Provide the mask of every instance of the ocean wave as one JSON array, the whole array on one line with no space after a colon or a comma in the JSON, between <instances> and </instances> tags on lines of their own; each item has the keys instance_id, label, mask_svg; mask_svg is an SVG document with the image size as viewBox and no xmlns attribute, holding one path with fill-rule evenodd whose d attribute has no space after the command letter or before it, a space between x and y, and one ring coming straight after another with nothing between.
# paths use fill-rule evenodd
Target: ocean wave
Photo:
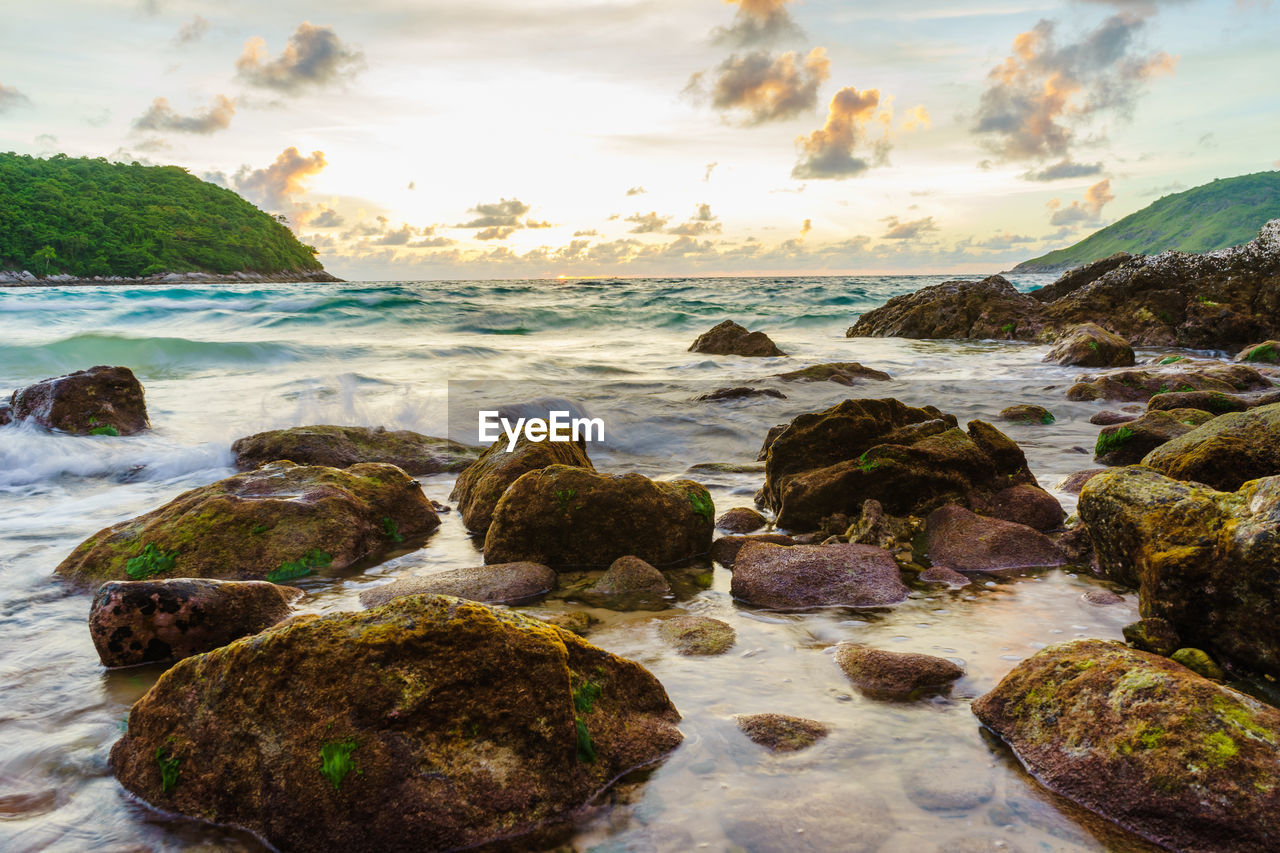
<instances>
[{"instance_id":1,"label":"ocean wave","mask_svg":"<svg viewBox=\"0 0 1280 853\"><path fill-rule=\"evenodd\" d=\"M72 335L56 341L38 344L0 344L0 365L6 374L42 378L101 364L126 365L136 372L154 376L183 375L202 368L230 366L267 365L300 360L307 355L307 348L280 342L238 342L206 341L175 337L134 337L125 335L92 332Z\"/></svg>"}]
</instances>

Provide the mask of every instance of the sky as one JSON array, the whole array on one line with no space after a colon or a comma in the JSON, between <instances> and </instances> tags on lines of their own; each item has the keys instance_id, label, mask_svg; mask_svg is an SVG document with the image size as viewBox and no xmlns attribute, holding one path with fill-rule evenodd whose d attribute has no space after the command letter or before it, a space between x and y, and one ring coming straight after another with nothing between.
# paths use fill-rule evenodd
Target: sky
<instances>
[{"instance_id":1,"label":"sky","mask_svg":"<svg viewBox=\"0 0 1280 853\"><path fill-rule=\"evenodd\" d=\"M0 150L176 165L233 190L287 222L332 273L351 280L994 272L1080 239L1165 195L1220 178L1280 168L1280 5L1262 0L892 0L531 0L303 2L292 0L50 0L7 5L0 31Z\"/></svg>"}]
</instances>

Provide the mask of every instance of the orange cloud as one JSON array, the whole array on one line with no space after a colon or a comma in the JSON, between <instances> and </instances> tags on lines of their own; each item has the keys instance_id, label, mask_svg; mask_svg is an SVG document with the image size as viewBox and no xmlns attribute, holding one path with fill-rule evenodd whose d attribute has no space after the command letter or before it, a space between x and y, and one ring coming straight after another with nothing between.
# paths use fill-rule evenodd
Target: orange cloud
<instances>
[{"instance_id":1,"label":"orange cloud","mask_svg":"<svg viewBox=\"0 0 1280 853\"><path fill-rule=\"evenodd\" d=\"M876 165L886 162L890 145L887 135L871 144L871 160L854 154L867 143L867 125L873 121L887 124L889 112L880 110L881 100L879 91L875 89L860 91L853 87L846 87L837 92L830 102L827 120L823 128L797 140L797 145L801 151L801 158L792 171L792 178L811 179L843 179L853 177Z\"/></svg>"}]
</instances>

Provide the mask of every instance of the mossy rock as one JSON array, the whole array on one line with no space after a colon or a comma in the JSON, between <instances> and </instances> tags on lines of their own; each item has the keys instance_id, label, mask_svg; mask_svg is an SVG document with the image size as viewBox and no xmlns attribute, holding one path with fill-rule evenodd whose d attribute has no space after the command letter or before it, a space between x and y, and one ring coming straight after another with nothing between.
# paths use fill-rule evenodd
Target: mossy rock
<instances>
[{"instance_id":1,"label":"mossy rock","mask_svg":"<svg viewBox=\"0 0 1280 853\"><path fill-rule=\"evenodd\" d=\"M448 439L431 437L407 430L389 431L381 427L317 425L290 428L259 433L236 440L231 447L239 470L250 470L268 462L286 460L302 465L317 465L341 468L364 462L377 462L395 465L411 475L427 475L462 471L474 462L481 450Z\"/></svg>"},{"instance_id":2,"label":"mossy rock","mask_svg":"<svg viewBox=\"0 0 1280 853\"><path fill-rule=\"evenodd\" d=\"M397 467L373 462L342 469L278 462L185 492L161 508L102 530L82 542L56 569L57 574L81 586L106 581L177 577L285 581L325 568L339 570L392 549L402 540L424 536L439 526L439 518L415 481Z\"/></svg>"},{"instance_id":3,"label":"mossy rock","mask_svg":"<svg viewBox=\"0 0 1280 853\"><path fill-rule=\"evenodd\" d=\"M126 733L111 751L110 763L124 788L161 810L252 831L278 849L350 851L453 850L512 839L573 813L621 775L659 760L679 743L678 714L658 681L640 665L603 651L568 632L526 616L442 596L409 596L363 612L300 617L279 627L182 662L169 670L131 710Z\"/></svg>"},{"instance_id":4,"label":"mossy rock","mask_svg":"<svg viewBox=\"0 0 1280 853\"><path fill-rule=\"evenodd\" d=\"M533 442L521 435L514 448L507 453L507 440L501 439L483 451L475 463L460 474L450 495L450 500L454 501L467 529L477 534L487 533L497 504L509 486L526 473L539 470L552 465L566 465L595 470L583 444L575 442Z\"/></svg>"},{"instance_id":5,"label":"mossy rock","mask_svg":"<svg viewBox=\"0 0 1280 853\"><path fill-rule=\"evenodd\" d=\"M812 746L829 734L829 727L817 721L789 715L771 713L736 715L735 721L740 731L755 743L777 753L797 752Z\"/></svg>"},{"instance_id":6,"label":"mossy rock","mask_svg":"<svg viewBox=\"0 0 1280 853\"><path fill-rule=\"evenodd\" d=\"M554 590L557 584L557 574L547 566L525 562L511 563L451 569L424 575L398 579L387 585L375 587L360 594L361 604L367 608L380 606L397 597L422 594L445 595L488 604L527 602Z\"/></svg>"},{"instance_id":7,"label":"mossy rock","mask_svg":"<svg viewBox=\"0 0 1280 853\"><path fill-rule=\"evenodd\" d=\"M679 654L689 656L712 656L721 654L732 648L736 641L736 633L732 626L721 620L694 614L689 614L662 621L658 627L659 636L666 643L676 649Z\"/></svg>"},{"instance_id":8,"label":"mossy rock","mask_svg":"<svg viewBox=\"0 0 1280 853\"><path fill-rule=\"evenodd\" d=\"M1067 330L1045 357L1044 361L1064 365L1090 367L1127 367L1135 364L1134 348L1124 338L1109 331L1094 323L1085 323Z\"/></svg>"},{"instance_id":9,"label":"mossy rock","mask_svg":"<svg viewBox=\"0 0 1280 853\"><path fill-rule=\"evenodd\" d=\"M999 418L1004 421L1026 425L1052 425L1056 420L1055 416L1045 407L1032 404L1020 404L1004 408L999 414Z\"/></svg>"},{"instance_id":10,"label":"mossy rock","mask_svg":"<svg viewBox=\"0 0 1280 853\"><path fill-rule=\"evenodd\" d=\"M926 694L946 691L965 671L948 659L923 654L886 651L849 644L842 644L836 650L835 659L838 666L856 687L865 694L877 699L904 700L918 698Z\"/></svg>"},{"instance_id":11,"label":"mossy rock","mask_svg":"<svg viewBox=\"0 0 1280 853\"><path fill-rule=\"evenodd\" d=\"M1083 378L1068 389L1067 398L1074 401L1104 400L1134 402L1146 402L1153 397L1169 393L1206 392L1220 392L1226 394L1244 391L1256 391L1272 388L1271 383L1256 370L1244 364L1213 364L1188 367L1180 364L1162 367L1129 368Z\"/></svg>"},{"instance_id":12,"label":"mossy rock","mask_svg":"<svg viewBox=\"0 0 1280 853\"><path fill-rule=\"evenodd\" d=\"M886 372L867 367L857 362L840 362L814 365L794 371L777 374L777 378L787 381L796 381L811 382L828 381L843 385L850 386L867 381L888 381L893 378Z\"/></svg>"},{"instance_id":13,"label":"mossy rock","mask_svg":"<svg viewBox=\"0 0 1280 853\"><path fill-rule=\"evenodd\" d=\"M1171 850L1271 852L1280 829L1280 711L1201 677L1171 660L1101 640L1081 640L1051 646L1019 664L995 689L972 704L975 715L1009 744L1034 776L1048 788Z\"/></svg>"},{"instance_id":14,"label":"mossy rock","mask_svg":"<svg viewBox=\"0 0 1280 853\"><path fill-rule=\"evenodd\" d=\"M150 427L143 387L128 367L95 366L89 369L45 380L12 393L6 418L14 420L31 420L46 428L76 435L96 435L125 436L136 434Z\"/></svg>"},{"instance_id":15,"label":"mossy rock","mask_svg":"<svg viewBox=\"0 0 1280 853\"><path fill-rule=\"evenodd\" d=\"M689 352L719 355L736 355L750 357L773 357L785 355L764 332L749 332L746 328L731 320L725 320L699 336L689 348Z\"/></svg>"},{"instance_id":16,"label":"mossy rock","mask_svg":"<svg viewBox=\"0 0 1280 853\"><path fill-rule=\"evenodd\" d=\"M1088 527L1100 568L1112 579L1139 590L1140 615L1166 619L1186 646L1204 649L1226 665L1280 677L1280 577L1274 568L1280 564L1280 476L1251 481L1234 492L1219 492L1202 485L1175 480L1142 465L1111 470L1088 481L1080 496L1079 514Z\"/></svg>"},{"instance_id":17,"label":"mossy rock","mask_svg":"<svg viewBox=\"0 0 1280 853\"><path fill-rule=\"evenodd\" d=\"M1164 411L1151 411L1130 422L1106 427L1100 432L1095 448L1095 463L1112 466L1135 464L1154 449L1181 436L1214 419L1214 414L1196 409L1175 409Z\"/></svg>"},{"instance_id":18,"label":"mossy rock","mask_svg":"<svg viewBox=\"0 0 1280 853\"><path fill-rule=\"evenodd\" d=\"M1267 364L1280 364L1280 341L1269 340L1261 343L1251 345L1246 347L1238 353L1234 360L1240 362Z\"/></svg>"},{"instance_id":19,"label":"mossy rock","mask_svg":"<svg viewBox=\"0 0 1280 853\"><path fill-rule=\"evenodd\" d=\"M1142 459L1142 463L1176 479L1199 482L1224 491L1234 491L1250 480L1280 474L1280 403L1213 418L1152 450Z\"/></svg>"},{"instance_id":20,"label":"mossy rock","mask_svg":"<svg viewBox=\"0 0 1280 853\"><path fill-rule=\"evenodd\" d=\"M659 568L687 565L710 549L714 520L714 505L707 489L692 480L654 481L635 473L623 475L605 474L579 467L556 465L524 474L507 489L496 506L485 542L486 563L524 561L540 562L558 570L607 567L619 557L634 556Z\"/></svg>"},{"instance_id":21,"label":"mossy rock","mask_svg":"<svg viewBox=\"0 0 1280 853\"><path fill-rule=\"evenodd\" d=\"M1207 653L1202 650L1193 648L1181 648L1169 655L1170 659L1179 663L1196 673L1208 679L1216 681L1222 681L1226 680L1226 675Z\"/></svg>"},{"instance_id":22,"label":"mossy rock","mask_svg":"<svg viewBox=\"0 0 1280 853\"><path fill-rule=\"evenodd\" d=\"M1122 627L1122 633L1127 643L1140 651L1144 651L1163 656L1169 656L1180 647L1180 640L1172 625L1165 619L1154 617L1140 620Z\"/></svg>"}]
</instances>

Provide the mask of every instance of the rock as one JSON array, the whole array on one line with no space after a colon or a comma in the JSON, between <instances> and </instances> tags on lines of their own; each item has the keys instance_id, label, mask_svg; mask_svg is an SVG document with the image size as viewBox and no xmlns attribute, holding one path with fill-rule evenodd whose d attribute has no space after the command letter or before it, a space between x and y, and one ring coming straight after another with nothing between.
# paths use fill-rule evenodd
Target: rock
<instances>
[{"instance_id":1,"label":"rock","mask_svg":"<svg viewBox=\"0 0 1280 853\"><path fill-rule=\"evenodd\" d=\"M1227 414L1214 418L1154 449L1141 460L1143 464L1176 479L1200 482L1222 491L1235 491L1247 481L1280 474L1280 404L1273 404L1244 412Z\"/></svg>"},{"instance_id":2,"label":"rock","mask_svg":"<svg viewBox=\"0 0 1280 853\"><path fill-rule=\"evenodd\" d=\"M757 462L765 461L767 458L768 451L773 442L790 424L780 424L772 427L767 432L766 437L756 458Z\"/></svg>"},{"instance_id":3,"label":"rock","mask_svg":"<svg viewBox=\"0 0 1280 853\"><path fill-rule=\"evenodd\" d=\"M1168 411L1157 411L1149 412L1132 422L1106 427L1100 433L1095 446L1095 462L1111 466L1136 464L1151 451L1168 442L1191 431L1214 418L1212 414L1194 409L1175 409Z\"/></svg>"},{"instance_id":4,"label":"rock","mask_svg":"<svg viewBox=\"0 0 1280 853\"><path fill-rule=\"evenodd\" d=\"M1180 647L1180 640L1172 626L1168 621L1157 617L1141 619L1122 628L1122 633L1127 643L1139 650L1163 656L1169 656Z\"/></svg>"},{"instance_id":5,"label":"rock","mask_svg":"<svg viewBox=\"0 0 1280 853\"><path fill-rule=\"evenodd\" d=\"M734 564L731 593L735 598L755 606L780 610L798 610L825 607L878 607L900 603L906 600L908 592L900 577L897 565L890 553L874 546L850 544L804 545L786 546L752 541L743 547Z\"/></svg>"},{"instance_id":6,"label":"rock","mask_svg":"<svg viewBox=\"0 0 1280 853\"><path fill-rule=\"evenodd\" d=\"M982 514L1028 526L1044 532L1062 527L1065 514L1059 501L1039 486L1028 483L1022 483L988 495L981 492L971 494L969 501L971 508Z\"/></svg>"},{"instance_id":7,"label":"rock","mask_svg":"<svg viewBox=\"0 0 1280 853\"><path fill-rule=\"evenodd\" d=\"M731 844L719 848L728 851L749 851L755 853L877 853L896 830L890 806L877 794L844 780L837 791L804 795L757 797L727 803L722 820L724 833ZM676 850L692 850L693 845L666 848Z\"/></svg>"},{"instance_id":8,"label":"rock","mask_svg":"<svg viewBox=\"0 0 1280 853\"><path fill-rule=\"evenodd\" d=\"M767 526L768 521L764 515L752 509L744 507L737 507L727 511L716 520L716 528L736 534L749 533Z\"/></svg>"},{"instance_id":9,"label":"rock","mask_svg":"<svg viewBox=\"0 0 1280 853\"><path fill-rule=\"evenodd\" d=\"M1094 477L1104 472L1109 469L1103 468L1093 468L1072 473L1059 482L1057 488L1061 491L1068 494L1079 494L1085 484Z\"/></svg>"},{"instance_id":10,"label":"rock","mask_svg":"<svg viewBox=\"0 0 1280 853\"><path fill-rule=\"evenodd\" d=\"M843 363L824 363L785 373L777 374L777 378L787 381L802 381L807 382L828 381L843 385L850 386L866 381L889 381L892 377L887 373L853 362Z\"/></svg>"},{"instance_id":11,"label":"rock","mask_svg":"<svg viewBox=\"0 0 1280 853\"><path fill-rule=\"evenodd\" d=\"M11 405L6 401L0 401L0 426L8 425L12 422Z\"/></svg>"},{"instance_id":12,"label":"rock","mask_svg":"<svg viewBox=\"0 0 1280 853\"><path fill-rule=\"evenodd\" d=\"M725 474L764 473L764 466L758 462L748 463L722 462L710 462L708 463L699 463L689 466L685 473L692 474Z\"/></svg>"},{"instance_id":13,"label":"rock","mask_svg":"<svg viewBox=\"0 0 1280 853\"><path fill-rule=\"evenodd\" d=\"M742 326L730 320L725 320L698 337L688 350L692 352L720 355L735 355L753 357L768 357L785 355L764 332L750 332Z\"/></svg>"},{"instance_id":14,"label":"rock","mask_svg":"<svg viewBox=\"0 0 1280 853\"><path fill-rule=\"evenodd\" d=\"M1157 395L1198 391L1230 393L1236 391L1246 391L1272 388L1270 381L1247 365L1215 364L1207 367L1183 367L1179 366L1132 368L1084 377L1068 389L1067 398L1074 401L1107 400L1133 402L1145 402Z\"/></svg>"},{"instance_id":15,"label":"rock","mask_svg":"<svg viewBox=\"0 0 1280 853\"><path fill-rule=\"evenodd\" d=\"M773 533L748 536L744 535L734 535L721 537L713 542L710 554L712 561L732 570L737 557L742 547L751 542L762 542L784 546L799 544L794 538L786 535Z\"/></svg>"},{"instance_id":16,"label":"rock","mask_svg":"<svg viewBox=\"0 0 1280 853\"><path fill-rule=\"evenodd\" d=\"M142 386L128 367L97 366L92 368L43 381L14 392L10 399L12 420L32 419L42 427L76 435L132 435L150 428Z\"/></svg>"},{"instance_id":17,"label":"rock","mask_svg":"<svg viewBox=\"0 0 1280 853\"><path fill-rule=\"evenodd\" d=\"M367 608L380 606L394 599L409 595L444 595L490 604L499 604L525 601L555 590L557 582L557 574L547 566L528 562L509 563L460 568L395 580L391 583L360 593L360 603Z\"/></svg>"},{"instance_id":18,"label":"rock","mask_svg":"<svg viewBox=\"0 0 1280 853\"><path fill-rule=\"evenodd\" d=\"M1118 252L1106 258L1064 272L1052 284L1030 291L1028 295L1042 302L1052 302L1092 283L1133 258L1128 252Z\"/></svg>"},{"instance_id":19,"label":"rock","mask_svg":"<svg viewBox=\"0 0 1280 853\"><path fill-rule=\"evenodd\" d=\"M159 509L99 531L76 548L55 570L58 574L80 586L110 580L145 580L155 578L211 578L286 582L324 568L338 570L393 549L400 542L426 535L440 525L439 518L415 481L395 466L367 463L340 469L317 466L299 466L282 460L184 493Z\"/></svg>"},{"instance_id":20,"label":"rock","mask_svg":"<svg viewBox=\"0 0 1280 853\"><path fill-rule=\"evenodd\" d=\"M509 486L526 473L543 469L552 465L566 465L595 470L583 444L575 442L531 442L522 435L511 452L507 452L508 441L500 439L481 453L476 462L459 475L449 499L455 503L468 530L477 534L487 533L497 504Z\"/></svg>"},{"instance_id":21,"label":"rock","mask_svg":"<svg viewBox=\"0 0 1280 853\"><path fill-rule=\"evenodd\" d=\"M920 582L932 584L944 584L952 588L960 588L973 583L970 579L962 574L944 566L929 566L916 577Z\"/></svg>"},{"instance_id":22,"label":"rock","mask_svg":"<svg viewBox=\"0 0 1280 853\"><path fill-rule=\"evenodd\" d=\"M454 850L513 838L575 811L622 774L658 760L680 743L679 716L659 682L641 666L592 646L570 633L513 612L440 596L408 596L362 612L300 617L281 627L177 664L131 709L126 733L111 751L110 764L124 787L161 810L246 829L278 849L378 851Z\"/></svg>"},{"instance_id":23,"label":"rock","mask_svg":"<svg viewBox=\"0 0 1280 853\"><path fill-rule=\"evenodd\" d=\"M1003 838L979 835L967 835L945 841L937 846L936 853L1023 853L1022 848Z\"/></svg>"},{"instance_id":24,"label":"rock","mask_svg":"<svg viewBox=\"0 0 1280 853\"><path fill-rule=\"evenodd\" d=\"M623 556L615 560L601 578L589 588L588 593L599 596L632 596L660 598L671 594L671 590L666 579L660 571L645 561L632 556Z\"/></svg>"},{"instance_id":25,"label":"rock","mask_svg":"<svg viewBox=\"0 0 1280 853\"><path fill-rule=\"evenodd\" d=\"M1034 777L1051 790L1170 850L1258 852L1273 850L1280 825L1280 711L1201 677L1167 659L1099 640L1079 640L1048 647L1018 665L997 687L972 705L979 720L1007 742Z\"/></svg>"},{"instance_id":26,"label":"rock","mask_svg":"<svg viewBox=\"0 0 1280 853\"><path fill-rule=\"evenodd\" d=\"M1099 606L1108 606L1122 604L1124 603L1124 597L1110 590L1099 588L1094 588L1087 591L1082 595L1082 599L1088 603Z\"/></svg>"},{"instance_id":27,"label":"rock","mask_svg":"<svg viewBox=\"0 0 1280 853\"><path fill-rule=\"evenodd\" d=\"M994 518L982 517L958 505L949 505L932 512L926 520L926 545L931 563L958 571L991 573L1063 565L1066 560L1060 549L1045 535L1027 526Z\"/></svg>"},{"instance_id":28,"label":"rock","mask_svg":"<svg viewBox=\"0 0 1280 853\"><path fill-rule=\"evenodd\" d=\"M1093 561L1093 549L1092 542L1089 536L1087 526L1079 520L1078 516L1073 516L1070 524L1059 531L1052 532L1047 535L1060 550L1068 564L1079 566L1090 566Z\"/></svg>"},{"instance_id":29,"label":"rock","mask_svg":"<svg viewBox=\"0 0 1280 853\"><path fill-rule=\"evenodd\" d=\"M841 643L837 648L835 659L841 670L860 691L875 698L896 699L911 699L927 693L944 691L965 673L963 669L949 660L924 654L894 652Z\"/></svg>"},{"instance_id":30,"label":"rock","mask_svg":"<svg viewBox=\"0 0 1280 853\"><path fill-rule=\"evenodd\" d=\"M906 775L903 786L908 798L917 806L928 811L967 811L977 808L992 799L995 793L995 785L990 773L984 773L974 766L974 762L950 759L933 762Z\"/></svg>"},{"instance_id":31,"label":"rock","mask_svg":"<svg viewBox=\"0 0 1280 853\"><path fill-rule=\"evenodd\" d=\"M844 540L850 543L875 546L893 553L910 549L910 542L919 528L919 520L914 518L898 518L887 515L878 501L869 499L863 502L860 516L857 521L850 523L843 532Z\"/></svg>"},{"instance_id":32,"label":"rock","mask_svg":"<svg viewBox=\"0 0 1280 853\"><path fill-rule=\"evenodd\" d=\"M600 623L597 618L581 611L572 611L549 614L537 614L536 618L580 636L586 635L594 625Z\"/></svg>"},{"instance_id":33,"label":"rock","mask_svg":"<svg viewBox=\"0 0 1280 853\"><path fill-rule=\"evenodd\" d=\"M736 643L736 631L727 623L713 618L692 614L663 620L658 627L658 634L663 641L677 650L679 654L689 656L711 656L721 654L729 650Z\"/></svg>"},{"instance_id":34,"label":"rock","mask_svg":"<svg viewBox=\"0 0 1280 853\"><path fill-rule=\"evenodd\" d=\"M1090 417L1089 422L1094 425L1099 425L1106 426L1127 423L1136 420L1139 415L1134 413L1126 413L1104 410L1104 411L1096 413Z\"/></svg>"},{"instance_id":35,"label":"rock","mask_svg":"<svg viewBox=\"0 0 1280 853\"><path fill-rule=\"evenodd\" d=\"M1042 325L1038 319L1044 308L1037 300L1020 292L1002 276L996 275L979 281L949 281L890 299L884 306L865 313L846 332L846 337L897 337L921 339L1023 339L1037 336Z\"/></svg>"},{"instance_id":36,"label":"rock","mask_svg":"<svg viewBox=\"0 0 1280 853\"><path fill-rule=\"evenodd\" d=\"M364 462L377 462L395 465L413 476L462 471L476 460L481 450L446 439L430 437L406 430L388 431L384 428L321 425L290 428L265 432L238 439L231 447L239 470L250 470L271 461L286 460L302 465L318 465L341 468Z\"/></svg>"},{"instance_id":37,"label":"rock","mask_svg":"<svg viewBox=\"0 0 1280 853\"><path fill-rule=\"evenodd\" d=\"M1163 393L1152 397L1147 404L1148 410L1196 409L1216 415L1227 413L1244 411L1263 405L1269 405L1280 402L1280 393L1263 391L1235 394L1218 391L1186 391Z\"/></svg>"},{"instance_id":38,"label":"rock","mask_svg":"<svg viewBox=\"0 0 1280 853\"><path fill-rule=\"evenodd\" d=\"M1234 361L1243 362L1269 364L1275 364L1280 363L1280 341L1271 340L1247 346L1236 355Z\"/></svg>"},{"instance_id":39,"label":"rock","mask_svg":"<svg viewBox=\"0 0 1280 853\"><path fill-rule=\"evenodd\" d=\"M1114 580L1138 589L1141 616L1165 618L1187 646L1203 649L1225 664L1280 677L1280 578L1275 569L1280 562L1280 476L1251 481L1235 492L1221 492L1196 484L1177 481L1141 465L1109 471L1089 482L1080 496L1079 513L1090 529L1099 568Z\"/></svg>"},{"instance_id":40,"label":"rock","mask_svg":"<svg viewBox=\"0 0 1280 853\"><path fill-rule=\"evenodd\" d=\"M1041 406L1030 404L1020 404L1005 408L998 414L1001 420L1029 425L1035 424L1048 425L1053 424L1056 419L1049 410Z\"/></svg>"},{"instance_id":41,"label":"rock","mask_svg":"<svg viewBox=\"0 0 1280 853\"><path fill-rule=\"evenodd\" d=\"M794 752L808 748L829 734L828 727L817 721L793 716L771 713L736 715L735 720L739 729L752 741L774 752Z\"/></svg>"},{"instance_id":42,"label":"rock","mask_svg":"<svg viewBox=\"0 0 1280 853\"><path fill-rule=\"evenodd\" d=\"M1125 339L1093 323L1084 323L1066 331L1045 357L1044 361L1064 365L1091 367L1126 367L1134 365L1136 361L1133 349Z\"/></svg>"},{"instance_id":43,"label":"rock","mask_svg":"<svg viewBox=\"0 0 1280 853\"><path fill-rule=\"evenodd\" d=\"M1171 659L1181 664L1196 673L1208 679L1216 681L1222 681L1226 680L1226 675L1207 653L1199 649L1189 648L1182 648L1169 655Z\"/></svg>"},{"instance_id":44,"label":"rock","mask_svg":"<svg viewBox=\"0 0 1280 853\"><path fill-rule=\"evenodd\" d=\"M739 387L721 388L707 394L698 396L694 401L701 402L714 402L749 398L766 397L781 399L787 399L785 395L775 389L740 386Z\"/></svg>"},{"instance_id":45,"label":"rock","mask_svg":"<svg viewBox=\"0 0 1280 853\"><path fill-rule=\"evenodd\" d=\"M237 582L185 578L159 581L114 581L103 584L95 593L89 616L90 633L102 664L112 668L146 663L174 661L223 646L243 636L255 634L290 616L290 603L300 592L261 581Z\"/></svg>"},{"instance_id":46,"label":"rock","mask_svg":"<svg viewBox=\"0 0 1280 853\"><path fill-rule=\"evenodd\" d=\"M774 440L769 448L762 496L763 504L776 512L778 527L798 531L815 530L823 518L838 513L857 517L865 500L877 499L887 513L897 516L922 515L942 504L965 499L977 491L992 494L1011 485L1035 482L1017 445L989 424L972 420L967 434L957 428L955 418L932 407L911 408L896 400L857 399L845 401L824 411L798 416Z\"/></svg>"},{"instance_id":47,"label":"rock","mask_svg":"<svg viewBox=\"0 0 1280 853\"><path fill-rule=\"evenodd\" d=\"M710 549L715 505L706 489L692 480L654 481L637 474L609 475L582 468L557 465L525 474L508 488L494 511L485 542L485 563L525 560L547 564L557 569L607 566L620 556L632 555L662 568L687 564Z\"/></svg>"}]
</instances>

